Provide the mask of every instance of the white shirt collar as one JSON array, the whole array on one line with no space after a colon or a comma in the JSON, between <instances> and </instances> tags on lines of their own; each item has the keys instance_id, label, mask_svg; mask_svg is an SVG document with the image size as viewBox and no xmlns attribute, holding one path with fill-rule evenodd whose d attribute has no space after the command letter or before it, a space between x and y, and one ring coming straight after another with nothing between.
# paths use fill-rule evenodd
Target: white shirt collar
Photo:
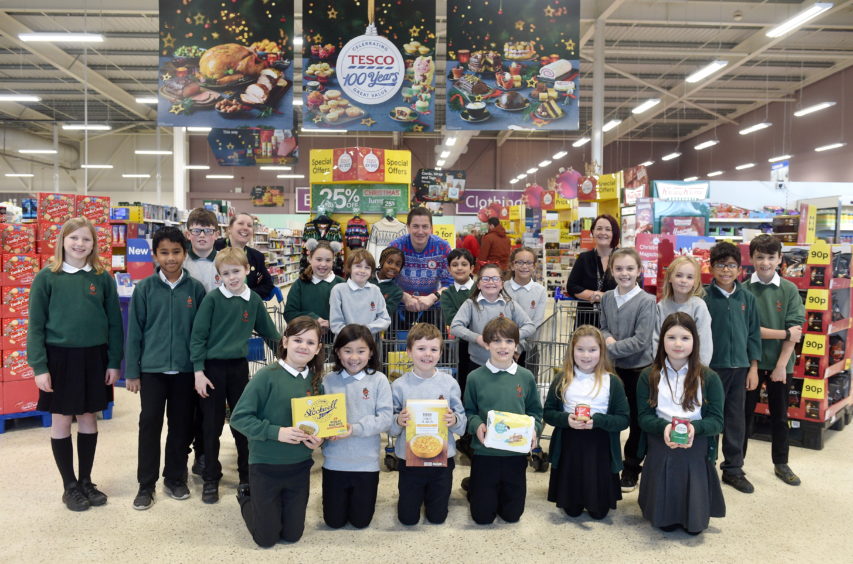
<instances>
[{"instance_id":1,"label":"white shirt collar","mask_svg":"<svg viewBox=\"0 0 853 564\"><path fill-rule=\"evenodd\" d=\"M437 374L439 373L439 372L438 368L434 368L434 371L432 375L426 378L420 376L414 372L414 370L411 371L413 376L423 381L427 380L433 377Z\"/></svg>"},{"instance_id":2,"label":"white shirt collar","mask_svg":"<svg viewBox=\"0 0 853 564\"><path fill-rule=\"evenodd\" d=\"M513 362L507 369L503 369L499 368L492 364L490 360L488 360L485 365L492 373L497 373L503 371L505 371L511 374L516 374L518 367L517 363Z\"/></svg>"},{"instance_id":3,"label":"white shirt collar","mask_svg":"<svg viewBox=\"0 0 853 564\"><path fill-rule=\"evenodd\" d=\"M347 284L351 290L356 291L362 290L366 288L367 284L366 285L362 287L360 286L351 279L347 279Z\"/></svg>"},{"instance_id":4,"label":"white shirt collar","mask_svg":"<svg viewBox=\"0 0 853 564\"><path fill-rule=\"evenodd\" d=\"M478 304L479 303L499 303L503 305L507 304L506 303L506 300L500 294L498 297L494 302L490 301L483 296L481 294L477 299Z\"/></svg>"},{"instance_id":5,"label":"white shirt collar","mask_svg":"<svg viewBox=\"0 0 853 564\"><path fill-rule=\"evenodd\" d=\"M467 290L471 290L471 289L474 285L474 281L471 277L466 283L461 285L454 281L454 286L456 290L456 291Z\"/></svg>"},{"instance_id":6,"label":"white shirt collar","mask_svg":"<svg viewBox=\"0 0 853 564\"><path fill-rule=\"evenodd\" d=\"M589 373L582 371L576 367L574 369L574 378L579 379L583 379L594 378L595 374L593 373Z\"/></svg>"},{"instance_id":7,"label":"white shirt collar","mask_svg":"<svg viewBox=\"0 0 853 564\"><path fill-rule=\"evenodd\" d=\"M638 294L643 291L639 285L635 285L633 289L628 292L624 294L620 294L618 288L614 290L614 296L618 307L626 303Z\"/></svg>"},{"instance_id":8,"label":"white shirt collar","mask_svg":"<svg viewBox=\"0 0 853 564\"><path fill-rule=\"evenodd\" d=\"M522 289L529 291L533 289L534 282L532 278L527 284L522 285L518 283L513 279L510 279L510 285L514 292Z\"/></svg>"},{"instance_id":9,"label":"white shirt collar","mask_svg":"<svg viewBox=\"0 0 853 564\"><path fill-rule=\"evenodd\" d=\"M87 263L82 268L78 268L71 265L63 261L62 266L62 271L66 273L73 274L78 272L82 270L88 272L92 270L92 266Z\"/></svg>"},{"instance_id":10,"label":"white shirt collar","mask_svg":"<svg viewBox=\"0 0 853 564\"><path fill-rule=\"evenodd\" d=\"M381 284L385 282L391 281L394 279L382 279L378 277L378 275L377 274L376 279L377 284Z\"/></svg>"},{"instance_id":11,"label":"white shirt collar","mask_svg":"<svg viewBox=\"0 0 853 564\"><path fill-rule=\"evenodd\" d=\"M174 282L169 281L162 271L158 269L158 273L161 280L168 285L173 289L182 281L184 274L183 269L178 279Z\"/></svg>"},{"instance_id":12,"label":"white shirt collar","mask_svg":"<svg viewBox=\"0 0 853 564\"><path fill-rule=\"evenodd\" d=\"M218 289L226 298L239 297L243 299L248 302L250 301L251 291L248 286L244 286L244 290L239 294L234 294L226 288L224 284L221 284Z\"/></svg>"},{"instance_id":13,"label":"white shirt collar","mask_svg":"<svg viewBox=\"0 0 853 564\"><path fill-rule=\"evenodd\" d=\"M757 283L764 285L774 285L778 287L781 285L781 280L778 272L774 272L772 279L767 283L763 282L755 271L750 278L750 282L754 284Z\"/></svg>"},{"instance_id":14,"label":"white shirt collar","mask_svg":"<svg viewBox=\"0 0 853 564\"><path fill-rule=\"evenodd\" d=\"M327 276L326 278L319 278L315 275L312 275L312 283L315 284L322 282L332 283L334 281L335 277L335 276L334 272L330 272Z\"/></svg>"},{"instance_id":15,"label":"white shirt collar","mask_svg":"<svg viewBox=\"0 0 853 564\"><path fill-rule=\"evenodd\" d=\"M355 374L350 374L346 369L342 369L341 373L344 378L349 377L353 378L357 381L360 381L368 374L363 370Z\"/></svg>"},{"instance_id":16,"label":"white shirt collar","mask_svg":"<svg viewBox=\"0 0 853 564\"><path fill-rule=\"evenodd\" d=\"M307 367L301 372L287 364L284 360L279 360L278 362L282 368L294 377L301 377L306 380L309 372Z\"/></svg>"},{"instance_id":17,"label":"white shirt collar","mask_svg":"<svg viewBox=\"0 0 853 564\"><path fill-rule=\"evenodd\" d=\"M736 282L731 292L728 291L724 289L720 286L714 280L713 284L720 292L725 298L730 298L737 289L737 284Z\"/></svg>"},{"instance_id":18,"label":"white shirt collar","mask_svg":"<svg viewBox=\"0 0 853 564\"><path fill-rule=\"evenodd\" d=\"M670 363L669 359L667 357L665 360L665 366L668 370L677 375L680 376L686 375L689 368L689 363L685 363L683 367L679 370L675 370Z\"/></svg>"}]
</instances>

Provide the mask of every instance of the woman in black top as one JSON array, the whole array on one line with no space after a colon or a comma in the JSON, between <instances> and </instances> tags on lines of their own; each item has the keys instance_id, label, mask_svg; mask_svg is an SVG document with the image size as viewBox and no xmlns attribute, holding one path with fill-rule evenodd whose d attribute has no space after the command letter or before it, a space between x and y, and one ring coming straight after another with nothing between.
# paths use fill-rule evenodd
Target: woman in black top
<instances>
[{"instance_id":1,"label":"woman in black top","mask_svg":"<svg viewBox=\"0 0 853 564\"><path fill-rule=\"evenodd\" d=\"M621 234L619 225L615 218L607 214L597 216L592 225L592 235L595 245L593 249L579 254L571 271L567 285L568 294L579 300L577 324L590 324L598 327L598 305L604 292L616 288L616 283L608 269L608 262L611 251L618 246Z\"/></svg>"},{"instance_id":2,"label":"woman in black top","mask_svg":"<svg viewBox=\"0 0 853 564\"><path fill-rule=\"evenodd\" d=\"M254 233L254 217L247 213L238 213L229 221L228 238L218 238L214 244L214 249L220 250L228 246L241 249L246 253L250 268L250 272L247 278L247 286L265 300L269 299L273 290L274 286L271 276L265 265L265 255L256 249L246 246L252 240Z\"/></svg>"}]
</instances>

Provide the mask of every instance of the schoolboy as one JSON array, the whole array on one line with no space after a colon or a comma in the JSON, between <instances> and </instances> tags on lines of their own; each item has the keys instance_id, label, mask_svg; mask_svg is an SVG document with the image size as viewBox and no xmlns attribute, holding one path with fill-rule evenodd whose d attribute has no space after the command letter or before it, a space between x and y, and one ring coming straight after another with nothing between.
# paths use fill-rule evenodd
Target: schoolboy
<instances>
[{"instance_id":1,"label":"schoolboy","mask_svg":"<svg viewBox=\"0 0 853 564\"><path fill-rule=\"evenodd\" d=\"M520 338L518 326L507 317L497 317L486 324L482 334L490 356L486 364L469 374L463 402L468 420L468 431L477 438L472 441L473 451L468 497L472 519L478 524L491 524L497 515L507 522L517 522L523 513L525 504L527 455L485 447L483 443L485 439L487 415L490 409L532 416L535 421L535 436L530 447L536 447L536 437L541 433L543 410L538 390L532 372L515 364L514 357Z\"/></svg>"},{"instance_id":2,"label":"schoolboy","mask_svg":"<svg viewBox=\"0 0 853 564\"><path fill-rule=\"evenodd\" d=\"M392 321L392 328L396 317L399 304L402 299L402 290L397 284L395 280L405 265L405 256L401 250L393 247L387 247L381 253L379 259L379 268L375 275L369 281L378 286L382 294L386 304L386 309Z\"/></svg>"},{"instance_id":3,"label":"schoolboy","mask_svg":"<svg viewBox=\"0 0 853 564\"><path fill-rule=\"evenodd\" d=\"M455 464L454 457L456 452L454 434L462 435L466 428L466 418L458 383L451 375L436 368L443 346L442 332L435 326L427 323L416 323L407 334L407 352L413 364L413 369L394 381L391 386L395 414L389 432L395 438L395 452L398 458L398 491L398 518L403 525L416 525L420 520L422 505L425 510L426 519L432 524L441 524L446 520ZM444 421L447 426L447 467L407 467L406 462L406 427L411 421L406 402L410 400L443 399L448 401L448 408L444 415Z\"/></svg>"},{"instance_id":4,"label":"schoolboy","mask_svg":"<svg viewBox=\"0 0 853 564\"><path fill-rule=\"evenodd\" d=\"M139 422L137 475L139 490L133 502L134 509L145 510L152 506L160 464L160 439L165 411L168 416L168 429L165 449L164 490L172 499L183 500L190 496L186 481L188 447L192 437L195 400L193 371L190 359L190 336L195 315L206 294L204 287L182 267L186 254L186 238L177 227L164 227L153 234L154 257L158 265L155 273L137 284L130 302L126 346L126 389L134 393L141 392L141 410Z\"/></svg>"},{"instance_id":5,"label":"schoolboy","mask_svg":"<svg viewBox=\"0 0 853 564\"><path fill-rule=\"evenodd\" d=\"M752 493L755 489L743 472L745 433L745 392L748 379L756 378L762 347L759 316L754 296L743 288L737 280L741 271L741 255L738 247L728 242L720 242L713 246L709 256L714 280L706 288L705 300L710 314L713 339L713 354L710 367L720 375L725 394L722 452L724 459L721 465L723 482L744 493Z\"/></svg>"},{"instance_id":6,"label":"schoolboy","mask_svg":"<svg viewBox=\"0 0 853 564\"><path fill-rule=\"evenodd\" d=\"M224 423L226 402L232 411L248 382L248 342L253 330L269 340L280 341L281 336L275 327L259 295L248 288L246 278L249 272L249 263L244 251L229 247L218 251L214 263L222 283L219 288L207 294L200 307L193 326L190 347L192 364L195 372L195 388L201 399L202 424L204 440L205 466L202 476L204 481L202 502L215 504L219 499L218 484L222 474L219 458L220 437ZM246 437L232 428L238 455L239 493L248 493L248 445Z\"/></svg>"},{"instance_id":7,"label":"schoolboy","mask_svg":"<svg viewBox=\"0 0 853 564\"><path fill-rule=\"evenodd\" d=\"M461 306L470 295L474 282L472 275L475 263L473 256L467 249L458 248L451 251L447 257L450 273L455 282L441 293L440 301L444 326L449 326ZM460 339L460 346L464 343L467 354L467 342ZM464 352L460 349L460 359Z\"/></svg>"},{"instance_id":8,"label":"schoolboy","mask_svg":"<svg viewBox=\"0 0 853 564\"><path fill-rule=\"evenodd\" d=\"M217 252L214 248L214 243L219 232L216 215L211 211L204 208L196 208L188 214L186 235L192 246L186 254L184 266L189 272L192 277L202 283L207 292L220 285L214 263L215 257Z\"/></svg>"},{"instance_id":9,"label":"schoolboy","mask_svg":"<svg viewBox=\"0 0 853 564\"><path fill-rule=\"evenodd\" d=\"M748 281L744 282L744 289L754 295L760 320L762 351L757 374L751 373L746 386L746 433L743 450L745 456L747 449L747 441L752 429L755 408L762 383L766 384L771 424L771 451L775 475L787 484L796 486L802 482L788 465L789 450L787 409L788 405L788 389L791 381L795 358L794 350L802 335L802 327L805 322L805 309L797 288L792 282L781 278L777 270L782 260L782 243L773 235L761 234L750 241L750 255L755 271Z\"/></svg>"}]
</instances>

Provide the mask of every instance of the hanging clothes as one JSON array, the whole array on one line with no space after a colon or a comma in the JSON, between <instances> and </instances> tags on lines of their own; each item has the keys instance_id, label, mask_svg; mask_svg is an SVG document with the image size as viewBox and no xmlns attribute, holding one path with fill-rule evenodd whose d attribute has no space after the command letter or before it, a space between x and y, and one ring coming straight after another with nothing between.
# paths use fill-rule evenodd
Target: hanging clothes
<instances>
[{"instance_id":1,"label":"hanging clothes","mask_svg":"<svg viewBox=\"0 0 853 564\"><path fill-rule=\"evenodd\" d=\"M342 239L342 235L340 223L323 214L313 220L308 221L304 226L302 238L302 257L300 261L300 274L308 265L308 258L309 250L307 244L310 240L321 241L325 241L332 243L342 243ZM333 269L336 275L342 275L343 271L343 261L342 244L340 244L340 249L336 251Z\"/></svg>"},{"instance_id":2,"label":"hanging clothes","mask_svg":"<svg viewBox=\"0 0 853 564\"><path fill-rule=\"evenodd\" d=\"M345 232L345 239L347 248L351 249L362 248L366 246L369 237L368 226L367 222L359 216L355 216L349 220ZM373 257L378 260L378 256Z\"/></svg>"},{"instance_id":3,"label":"hanging clothes","mask_svg":"<svg viewBox=\"0 0 853 564\"><path fill-rule=\"evenodd\" d=\"M386 216L373 224L371 228L370 235L367 245L368 251L378 260L381 253L392 241L408 233L407 225L393 217Z\"/></svg>"}]
</instances>

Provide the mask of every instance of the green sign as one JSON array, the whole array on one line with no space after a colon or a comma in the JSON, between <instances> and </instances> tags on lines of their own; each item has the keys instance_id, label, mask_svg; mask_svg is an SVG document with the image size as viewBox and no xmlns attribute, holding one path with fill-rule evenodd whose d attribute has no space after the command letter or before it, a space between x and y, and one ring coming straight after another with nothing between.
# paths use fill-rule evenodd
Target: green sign
<instances>
[{"instance_id":1,"label":"green sign","mask_svg":"<svg viewBox=\"0 0 853 564\"><path fill-rule=\"evenodd\" d=\"M389 207L394 208L399 212L403 210L408 210L410 201L409 185L405 184L311 184L311 209L315 212L320 205L325 205L327 213L353 213L357 210L362 214L383 214Z\"/></svg>"}]
</instances>

